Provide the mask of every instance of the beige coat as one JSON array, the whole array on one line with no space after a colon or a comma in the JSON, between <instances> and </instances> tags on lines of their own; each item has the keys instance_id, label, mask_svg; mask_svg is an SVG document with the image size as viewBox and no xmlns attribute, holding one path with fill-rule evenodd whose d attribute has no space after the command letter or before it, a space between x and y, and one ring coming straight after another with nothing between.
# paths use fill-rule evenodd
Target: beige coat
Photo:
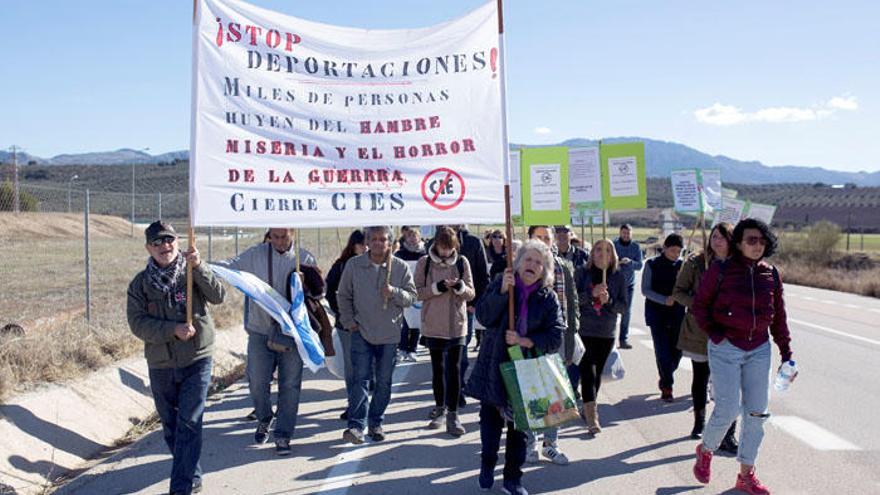
<instances>
[{"instance_id":1,"label":"beige coat","mask_svg":"<svg viewBox=\"0 0 880 495\"><path fill-rule=\"evenodd\" d=\"M691 257L683 263L676 280L672 295L675 301L687 308L687 313L682 322L677 346L680 350L707 356L708 334L700 329L691 309L695 295L698 291L701 279L706 270L705 254L701 254Z\"/></svg>"},{"instance_id":2,"label":"beige coat","mask_svg":"<svg viewBox=\"0 0 880 495\"><path fill-rule=\"evenodd\" d=\"M433 248L418 261L414 275L418 299L424 301L421 310L421 334L426 337L448 339L460 338L467 334L467 324L466 303L476 296L470 266L467 258L462 258L463 273L459 274L456 265L459 256L456 251L448 260L441 260L434 252ZM449 289L445 292L438 291L438 282L451 278L459 278L464 282L460 290ZM425 263L430 263L429 271L426 277Z\"/></svg>"}]
</instances>

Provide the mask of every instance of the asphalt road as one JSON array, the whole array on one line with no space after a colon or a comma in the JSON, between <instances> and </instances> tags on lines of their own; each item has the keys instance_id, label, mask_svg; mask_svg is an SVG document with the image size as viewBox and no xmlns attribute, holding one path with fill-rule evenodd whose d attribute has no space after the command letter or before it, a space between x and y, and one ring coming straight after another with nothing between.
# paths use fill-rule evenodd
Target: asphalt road
<instances>
[{"instance_id":1,"label":"asphalt road","mask_svg":"<svg viewBox=\"0 0 880 495\"><path fill-rule=\"evenodd\" d=\"M454 494L477 493L479 458L478 406L472 402L462 412L467 434L459 439L425 428L432 401L428 356L422 350L418 363L397 366L394 390L386 421L387 441L355 447L342 442L343 422L337 418L345 406L343 384L325 371L307 378L291 457L276 458L272 444L253 446L253 423L242 419L251 409L246 384L239 383L211 399L205 419L205 437L202 462L205 470L205 494ZM880 300L789 285L786 292L794 352L801 374L788 392L771 394L771 416L758 464L759 477L777 494L880 493L880 430L875 419L880 408L880 383L877 378L880 348ZM676 376L674 404L661 403L656 389L657 373L643 317L643 299L638 298L634 307L634 349L622 352L627 371L625 379L605 382L600 395L600 413L604 431L590 439L581 425L567 427L560 433L560 444L572 463L563 467L544 462L527 467L523 482L530 493L630 493L634 494L731 493L738 465L732 457L715 456L712 482L705 487L694 480L691 471L695 442L688 437L692 419L689 396L691 375L685 359ZM61 488L58 493L115 493L166 494L170 460L159 432L154 432ZM499 489L501 474L499 464L495 488ZM780 359L774 346L774 369Z\"/></svg>"}]
</instances>

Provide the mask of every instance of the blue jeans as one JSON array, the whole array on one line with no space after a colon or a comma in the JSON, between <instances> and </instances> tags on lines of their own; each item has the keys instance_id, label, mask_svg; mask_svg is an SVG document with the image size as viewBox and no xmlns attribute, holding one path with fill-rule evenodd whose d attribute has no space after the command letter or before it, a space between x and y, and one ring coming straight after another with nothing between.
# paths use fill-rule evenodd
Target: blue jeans
<instances>
[{"instance_id":1,"label":"blue jeans","mask_svg":"<svg viewBox=\"0 0 880 495\"><path fill-rule=\"evenodd\" d=\"M176 493L191 494L194 480L201 479L202 473L200 461L202 442L202 422L208 388L211 382L212 358L208 357L197 361L184 368L149 369L150 386L156 407L163 429L164 439L170 450L173 458L170 485L170 491Z\"/></svg>"},{"instance_id":2,"label":"blue jeans","mask_svg":"<svg viewBox=\"0 0 880 495\"><path fill-rule=\"evenodd\" d=\"M344 373L345 388L347 397L351 397L352 391L354 373L351 358L351 336L352 332L337 327L337 331L340 337L341 342L345 368Z\"/></svg>"},{"instance_id":3,"label":"blue jeans","mask_svg":"<svg viewBox=\"0 0 880 495\"><path fill-rule=\"evenodd\" d=\"M278 369L278 393L275 425L273 434L275 439L291 439L295 429L301 393L303 362L298 352L294 350L287 352L276 352L267 347L268 336L249 332L248 337L248 351L247 367L250 395L255 406L257 419L261 422L269 422L272 418L271 384L274 371Z\"/></svg>"},{"instance_id":4,"label":"blue jeans","mask_svg":"<svg viewBox=\"0 0 880 495\"><path fill-rule=\"evenodd\" d=\"M526 433L516 430L513 423L504 419L497 407L481 402L480 411L481 463L483 467L494 469L497 463L502 431L505 426L507 427L507 434L505 446L505 463L503 473L503 481L515 484L520 484L522 476L522 467L525 461L527 438Z\"/></svg>"},{"instance_id":5,"label":"blue jeans","mask_svg":"<svg viewBox=\"0 0 880 495\"><path fill-rule=\"evenodd\" d=\"M354 373L352 388L349 398L348 421L349 428L355 427L364 430L367 423L371 428L381 426L384 419L384 413L390 401L393 371L395 364L396 344L371 344L364 339L360 332L351 332L351 359ZM375 376L375 385L371 401L369 397L369 383Z\"/></svg>"},{"instance_id":6,"label":"blue jeans","mask_svg":"<svg viewBox=\"0 0 880 495\"><path fill-rule=\"evenodd\" d=\"M764 424L770 416L768 410L771 361L771 347L769 342L751 351L745 351L733 345L725 339L719 344L709 341L708 352L715 406L703 432L703 445L707 450L714 451L719 447L724 436L733 421L741 413L742 419L737 460L742 464L755 465L764 433Z\"/></svg>"},{"instance_id":7,"label":"blue jeans","mask_svg":"<svg viewBox=\"0 0 880 495\"><path fill-rule=\"evenodd\" d=\"M468 347L472 340L474 333L475 314L473 313L467 312L467 333L465 345L461 357L460 372L462 388L460 395L460 401L462 404L464 400L464 385L466 382L465 376L469 366L468 353Z\"/></svg>"},{"instance_id":8,"label":"blue jeans","mask_svg":"<svg viewBox=\"0 0 880 495\"><path fill-rule=\"evenodd\" d=\"M619 331L619 341L624 342L628 341L630 319L631 317L631 311L634 293L635 285L631 285L627 287L627 304L626 309L622 315L621 315Z\"/></svg>"},{"instance_id":9,"label":"blue jeans","mask_svg":"<svg viewBox=\"0 0 880 495\"><path fill-rule=\"evenodd\" d=\"M674 373L678 368L682 356L682 352L677 346L680 325L669 322L662 322L662 324L650 326L659 378L659 388L672 388L674 381Z\"/></svg>"}]
</instances>

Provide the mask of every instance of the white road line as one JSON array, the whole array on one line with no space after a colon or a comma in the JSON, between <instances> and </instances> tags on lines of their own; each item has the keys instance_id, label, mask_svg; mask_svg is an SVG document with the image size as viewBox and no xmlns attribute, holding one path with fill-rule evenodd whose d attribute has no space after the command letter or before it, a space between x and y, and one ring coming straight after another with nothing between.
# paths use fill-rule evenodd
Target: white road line
<instances>
[{"instance_id":1,"label":"white road line","mask_svg":"<svg viewBox=\"0 0 880 495\"><path fill-rule=\"evenodd\" d=\"M679 364L679 369L683 369L683 370L692 372L693 370L691 360L683 357ZM653 341L649 340L639 340L640 343L646 347L653 350L654 348Z\"/></svg>"},{"instance_id":2,"label":"white road line","mask_svg":"<svg viewBox=\"0 0 880 495\"><path fill-rule=\"evenodd\" d=\"M835 305L839 304L835 301L827 299L822 299L824 300L821 300L819 301L827 304Z\"/></svg>"},{"instance_id":3,"label":"white road line","mask_svg":"<svg viewBox=\"0 0 880 495\"><path fill-rule=\"evenodd\" d=\"M860 341L880 346L880 341L871 339L864 337L847 333L811 323L791 318L788 318L788 321L801 325L838 335L854 339Z\"/></svg>"},{"instance_id":4,"label":"white road line","mask_svg":"<svg viewBox=\"0 0 880 495\"><path fill-rule=\"evenodd\" d=\"M366 443L360 446L345 445L343 452L337 455L337 459L317 493L331 495L347 495L352 480L363 475L358 472L359 465L362 459L374 449L367 439ZM394 387L398 387L403 383L413 366L395 366L392 383Z\"/></svg>"},{"instance_id":5,"label":"white road line","mask_svg":"<svg viewBox=\"0 0 880 495\"><path fill-rule=\"evenodd\" d=\"M801 296L801 298L805 300L812 301L817 300L813 297L809 296Z\"/></svg>"},{"instance_id":6,"label":"white road line","mask_svg":"<svg viewBox=\"0 0 880 495\"><path fill-rule=\"evenodd\" d=\"M632 325L629 329L629 335L632 336L643 336L648 334L647 331L641 328L637 327L632 327Z\"/></svg>"},{"instance_id":7,"label":"white road line","mask_svg":"<svg viewBox=\"0 0 880 495\"><path fill-rule=\"evenodd\" d=\"M811 422L796 416L771 416L769 422L814 449L822 451L838 450L861 450L861 448L823 428Z\"/></svg>"}]
</instances>

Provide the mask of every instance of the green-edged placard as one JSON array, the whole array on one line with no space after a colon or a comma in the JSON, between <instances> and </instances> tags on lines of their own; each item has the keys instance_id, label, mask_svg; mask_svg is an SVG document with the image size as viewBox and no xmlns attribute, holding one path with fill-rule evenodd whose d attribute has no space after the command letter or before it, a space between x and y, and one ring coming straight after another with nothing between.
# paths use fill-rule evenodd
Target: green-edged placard
<instances>
[{"instance_id":1,"label":"green-edged placard","mask_svg":"<svg viewBox=\"0 0 880 495\"><path fill-rule=\"evenodd\" d=\"M608 210L633 209L642 209L647 208L647 200L645 154L644 143L640 142L628 143L600 144L600 152L604 208Z\"/></svg>"},{"instance_id":2,"label":"green-edged placard","mask_svg":"<svg viewBox=\"0 0 880 495\"><path fill-rule=\"evenodd\" d=\"M523 220L526 225L545 225L565 224L569 222L569 175L568 168L569 160L567 147L542 147L540 148L523 148L520 154L521 168Z\"/></svg>"}]
</instances>

